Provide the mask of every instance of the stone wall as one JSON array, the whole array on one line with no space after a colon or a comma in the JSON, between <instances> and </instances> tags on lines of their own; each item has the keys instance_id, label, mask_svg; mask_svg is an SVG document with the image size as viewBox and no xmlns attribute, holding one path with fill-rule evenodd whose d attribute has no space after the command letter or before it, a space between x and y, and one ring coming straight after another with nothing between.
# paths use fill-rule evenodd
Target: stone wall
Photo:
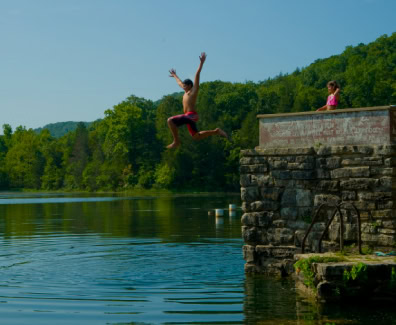
<instances>
[{"instance_id":1,"label":"stone wall","mask_svg":"<svg viewBox=\"0 0 396 325\"><path fill-rule=\"evenodd\" d=\"M260 148L242 151L240 163L240 177L242 206L244 213L242 217L242 232L245 243L243 250L246 262L245 267L246 272L287 274L292 271L293 255L300 250L302 240L311 221L316 208L323 202L351 202L359 209L362 220L362 241L364 245L390 251L395 244L396 224L394 200L396 193L395 167L396 163L396 145L382 145L329 146L321 145L302 148ZM349 244L357 243L357 223L353 213L349 210L345 210L344 240ZM325 210L320 222L315 225L307 241L307 251L315 251L329 213ZM322 246L324 251L339 249L339 224L336 220L331 227L328 236Z\"/></svg>"}]
</instances>

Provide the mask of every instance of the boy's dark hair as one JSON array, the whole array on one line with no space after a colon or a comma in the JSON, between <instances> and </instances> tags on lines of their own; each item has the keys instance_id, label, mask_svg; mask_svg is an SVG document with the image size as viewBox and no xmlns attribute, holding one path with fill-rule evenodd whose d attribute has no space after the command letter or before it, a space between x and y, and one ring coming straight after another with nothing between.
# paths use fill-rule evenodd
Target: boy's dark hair
<instances>
[{"instance_id":1,"label":"boy's dark hair","mask_svg":"<svg viewBox=\"0 0 396 325\"><path fill-rule=\"evenodd\" d=\"M188 79L185 79L183 82L183 84L189 86L193 87L193 83L192 80Z\"/></svg>"},{"instance_id":2,"label":"boy's dark hair","mask_svg":"<svg viewBox=\"0 0 396 325\"><path fill-rule=\"evenodd\" d=\"M333 81L329 81L327 84L327 86L330 86L334 88L334 89L338 89L339 87L338 83L334 80Z\"/></svg>"}]
</instances>

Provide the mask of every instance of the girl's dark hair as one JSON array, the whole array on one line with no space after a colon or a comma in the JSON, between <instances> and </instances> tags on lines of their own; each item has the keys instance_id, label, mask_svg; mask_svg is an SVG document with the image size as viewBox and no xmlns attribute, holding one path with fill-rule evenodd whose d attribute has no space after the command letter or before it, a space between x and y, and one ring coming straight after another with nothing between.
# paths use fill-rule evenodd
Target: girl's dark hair
<instances>
[{"instance_id":1,"label":"girl's dark hair","mask_svg":"<svg viewBox=\"0 0 396 325\"><path fill-rule=\"evenodd\" d=\"M334 89L338 89L339 87L338 83L334 80L333 81L329 81L327 84L327 86L330 86L334 88Z\"/></svg>"},{"instance_id":2,"label":"girl's dark hair","mask_svg":"<svg viewBox=\"0 0 396 325\"><path fill-rule=\"evenodd\" d=\"M190 79L186 79L183 81L183 85L184 83L185 85L193 87L193 83Z\"/></svg>"}]
</instances>

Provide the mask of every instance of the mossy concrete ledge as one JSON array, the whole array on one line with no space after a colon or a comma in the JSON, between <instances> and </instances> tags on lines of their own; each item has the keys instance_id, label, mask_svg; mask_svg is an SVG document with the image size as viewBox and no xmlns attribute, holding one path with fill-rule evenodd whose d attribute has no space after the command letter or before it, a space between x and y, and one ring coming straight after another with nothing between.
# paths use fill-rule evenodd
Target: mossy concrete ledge
<instances>
[{"instance_id":1,"label":"mossy concrete ledge","mask_svg":"<svg viewBox=\"0 0 396 325\"><path fill-rule=\"evenodd\" d=\"M371 255L353 255L345 256L340 254L328 253L323 254L296 254L294 267L296 271L295 275L297 282L297 287L305 294L312 295L318 300L324 302L331 302L348 300L349 303L356 299L356 302L362 301L385 300L394 302L396 299L396 257L379 257Z\"/></svg>"}]
</instances>

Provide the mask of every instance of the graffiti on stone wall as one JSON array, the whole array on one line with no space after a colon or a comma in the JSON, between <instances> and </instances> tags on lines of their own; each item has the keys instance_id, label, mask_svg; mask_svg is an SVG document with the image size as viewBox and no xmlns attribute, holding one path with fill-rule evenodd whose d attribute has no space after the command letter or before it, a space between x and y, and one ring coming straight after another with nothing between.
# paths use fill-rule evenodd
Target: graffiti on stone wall
<instances>
[{"instance_id":1,"label":"graffiti on stone wall","mask_svg":"<svg viewBox=\"0 0 396 325\"><path fill-rule=\"evenodd\" d=\"M367 111L331 114L317 114L297 116L289 116L260 119L260 147L272 148L277 147L302 146L313 146L317 144L330 145L363 145L368 143L375 144L390 144L393 139L393 136L391 140L391 126L396 125L396 115L389 115L388 111ZM392 127L392 135L396 135L396 127Z\"/></svg>"}]
</instances>

